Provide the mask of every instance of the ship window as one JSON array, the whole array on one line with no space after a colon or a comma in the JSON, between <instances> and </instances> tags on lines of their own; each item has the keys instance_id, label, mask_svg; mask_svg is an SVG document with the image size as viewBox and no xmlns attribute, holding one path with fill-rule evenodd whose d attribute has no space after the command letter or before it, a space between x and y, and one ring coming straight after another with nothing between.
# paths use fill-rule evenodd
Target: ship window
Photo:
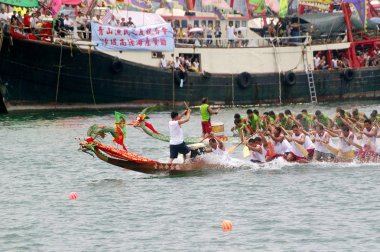
<instances>
[{"instance_id":1,"label":"ship window","mask_svg":"<svg viewBox=\"0 0 380 252\"><path fill-rule=\"evenodd\" d=\"M187 28L188 24L187 25L187 20L181 20L181 27L183 28Z\"/></svg>"},{"instance_id":2,"label":"ship window","mask_svg":"<svg viewBox=\"0 0 380 252\"><path fill-rule=\"evenodd\" d=\"M208 25L211 25L213 27L214 26L213 21L214 20L208 20Z\"/></svg>"},{"instance_id":3,"label":"ship window","mask_svg":"<svg viewBox=\"0 0 380 252\"><path fill-rule=\"evenodd\" d=\"M240 21L235 21L235 28L239 28L240 26Z\"/></svg>"},{"instance_id":4,"label":"ship window","mask_svg":"<svg viewBox=\"0 0 380 252\"><path fill-rule=\"evenodd\" d=\"M242 27L247 27L247 21L242 21Z\"/></svg>"},{"instance_id":5,"label":"ship window","mask_svg":"<svg viewBox=\"0 0 380 252\"><path fill-rule=\"evenodd\" d=\"M194 20L194 27L199 27L199 20Z\"/></svg>"},{"instance_id":6,"label":"ship window","mask_svg":"<svg viewBox=\"0 0 380 252\"><path fill-rule=\"evenodd\" d=\"M175 20L174 22L174 26L175 28L179 28L180 26L180 21L179 20Z\"/></svg>"},{"instance_id":7,"label":"ship window","mask_svg":"<svg viewBox=\"0 0 380 252\"><path fill-rule=\"evenodd\" d=\"M162 52L158 52L154 51L152 53L152 58L162 58L163 53Z\"/></svg>"}]
</instances>

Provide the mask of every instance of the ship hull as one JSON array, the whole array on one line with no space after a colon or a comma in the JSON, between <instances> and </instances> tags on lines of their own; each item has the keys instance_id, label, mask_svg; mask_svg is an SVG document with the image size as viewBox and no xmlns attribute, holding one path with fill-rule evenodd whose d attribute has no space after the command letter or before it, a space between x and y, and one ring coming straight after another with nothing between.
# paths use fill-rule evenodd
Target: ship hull
<instances>
[{"instance_id":1,"label":"ship hull","mask_svg":"<svg viewBox=\"0 0 380 252\"><path fill-rule=\"evenodd\" d=\"M174 101L183 101L198 102L205 96L218 103L227 105L236 104L272 104L302 102L310 102L310 96L308 82L305 72L295 72L297 82L293 85L284 84L283 76L276 73L250 73L251 78L244 88L239 81L239 75L235 74L189 73L186 83L180 88L177 75L170 70L166 70L118 59L102 53L91 50L80 49L74 46L64 46L48 44L39 42L15 39L11 40L5 36L0 54L0 75L1 79L0 88L8 110L16 110L29 107L40 108L60 107L64 108L77 107L83 108L104 107L142 103L152 103L161 102L170 104ZM318 101L341 100L364 98L380 98L380 67L367 67L353 70L353 80L347 80L341 70L314 71L314 79Z\"/></svg>"}]
</instances>

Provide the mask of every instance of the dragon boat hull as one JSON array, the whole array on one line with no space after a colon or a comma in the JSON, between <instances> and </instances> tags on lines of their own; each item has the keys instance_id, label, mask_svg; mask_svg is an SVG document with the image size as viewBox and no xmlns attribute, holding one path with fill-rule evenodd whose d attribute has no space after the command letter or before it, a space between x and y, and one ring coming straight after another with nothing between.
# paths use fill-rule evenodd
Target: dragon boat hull
<instances>
[{"instance_id":1,"label":"dragon boat hull","mask_svg":"<svg viewBox=\"0 0 380 252\"><path fill-rule=\"evenodd\" d=\"M102 144L102 143L91 140L88 140L80 143L81 149L85 152L89 150L91 151L101 160L112 165L120 167L126 169L142 173L151 174L166 174L173 175L180 174L197 171L212 170L223 168L223 165L219 164L214 164L206 162L204 160L196 158L189 163L177 164L171 164L163 163L143 157L128 151L120 150L116 148Z\"/></svg>"},{"instance_id":2,"label":"dragon boat hull","mask_svg":"<svg viewBox=\"0 0 380 252\"><path fill-rule=\"evenodd\" d=\"M221 104L229 105L234 104L248 104L279 103L280 95L283 103L294 102L310 102L310 96L307 77L304 71L294 72L296 80L296 85L282 85L279 90L279 72L263 73L251 73L252 79L243 88L239 83L239 74L222 74L214 73L203 75L199 73L188 73L188 77L184 86L180 88L172 71L144 65L115 57L99 52L74 46L63 46L35 41L22 40L5 36L0 53L0 90L3 96L8 111L42 109L111 108L151 104L159 102L169 105L174 101L189 101L198 103L203 96L208 96L211 100ZM380 67L368 67L353 70L352 79L348 80L343 77L341 70L321 71L314 72L314 78L318 101L337 100L364 98L380 98ZM252 48L247 50L261 50Z\"/></svg>"}]
</instances>

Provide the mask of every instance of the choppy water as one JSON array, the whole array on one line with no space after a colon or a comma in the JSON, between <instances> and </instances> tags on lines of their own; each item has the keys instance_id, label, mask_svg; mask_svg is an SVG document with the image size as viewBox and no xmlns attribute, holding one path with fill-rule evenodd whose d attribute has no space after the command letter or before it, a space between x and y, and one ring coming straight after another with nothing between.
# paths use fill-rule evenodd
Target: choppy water
<instances>
[{"instance_id":1,"label":"choppy water","mask_svg":"<svg viewBox=\"0 0 380 252\"><path fill-rule=\"evenodd\" d=\"M114 167L76 150L79 142L74 138L83 137L88 127L94 123L112 125L113 117L112 113L29 113L0 116L0 219L0 251L378 251L380 247L380 165L346 164L310 164L306 165L290 164L279 161L261 167L247 163L243 169L200 173L174 177L146 175ZM127 145L130 150L155 159L165 160L168 155L168 144L149 138L136 129L128 129ZM224 121L227 129L231 127L233 114L237 112L244 113L245 109L222 110L213 120ZM159 130L167 132L168 111L152 115L152 121ZM199 113L195 113L190 122L184 128L186 135L199 135ZM350 108L354 105L366 112L380 108L376 102L361 104L344 104L342 108ZM220 225L225 218L233 221L233 232L223 233ZM333 104L317 107L331 115L335 109ZM73 191L78 192L78 201L68 200L68 194ZM294 111L301 111L303 105L289 107ZM235 158L241 159L241 148L234 153ZM274 107L278 112L288 107ZM262 112L272 108L259 108ZM311 112L317 108L307 107Z\"/></svg>"}]
</instances>

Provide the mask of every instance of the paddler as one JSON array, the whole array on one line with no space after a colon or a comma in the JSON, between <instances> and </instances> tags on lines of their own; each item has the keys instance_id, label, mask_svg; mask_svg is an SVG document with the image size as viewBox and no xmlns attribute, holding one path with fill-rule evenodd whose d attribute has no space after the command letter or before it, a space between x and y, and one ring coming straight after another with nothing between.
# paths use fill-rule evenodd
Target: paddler
<instances>
[{"instance_id":1,"label":"paddler","mask_svg":"<svg viewBox=\"0 0 380 252\"><path fill-rule=\"evenodd\" d=\"M286 138L285 140L285 136L282 132L282 131L281 127L275 127L271 126L271 132L273 132L269 134L270 139L271 137L272 144L274 148L275 156L272 157L272 159L274 159L280 157L286 158L286 157L292 150L292 148L290 144Z\"/></svg>"},{"instance_id":2,"label":"paddler","mask_svg":"<svg viewBox=\"0 0 380 252\"><path fill-rule=\"evenodd\" d=\"M321 125L317 125L316 127L316 131L314 135L315 143L315 148L313 160L320 161L330 161L334 160L335 156L334 155L328 148L329 145L332 148L336 149L332 142L330 134L326 131L325 131L323 126Z\"/></svg>"},{"instance_id":3,"label":"paddler","mask_svg":"<svg viewBox=\"0 0 380 252\"><path fill-rule=\"evenodd\" d=\"M186 158L186 154L190 152L190 150L184 142L184 138L183 131L181 125L189 121L190 117L191 109L188 109L179 115L178 112L173 111L171 114L171 121L169 121L170 143L170 155L169 164L172 164L173 160L177 158L179 153L184 155L183 156L184 160L185 163ZM183 119L181 118L185 115L187 116Z\"/></svg>"},{"instance_id":4,"label":"paddler","mask_svg":"<svg viewBox=\"0 0 380 252\"><path fill-rule=\"evenodd\" d=\"M267 152L266 148L268 144L264 136L261 133L261 136L253 139L249 139L247 145L251 152L251 157L250 161L254 163L263 163L267 162L267 158L266 156Z\"/></svg>"},{"instance_id":5,"label":"paddler","mask_svg":"<svg viewBox=\"0 0 380 252\"><path fill-rule=\"evenodd\" d=\"M243 120L239 118L236 118L234 121L235 126L230 130L233 131L237 131L241 138L241 141L244 142L246 136L250 135L252 134L250 129L249 128L246 123L243 123Z\"/></svg>"},{"instance_id":6,"label":"paddler","mask_svg":"<svg viewBox=\"0 0 380 252\"><path fill-rule=\"evenodd\" d=\"M210 147L206 149L207 154L208 153L212 153L219 156L228 157L228 155L225 149L223 142L216 138L211 138L210 137L209 142Z\"/></svg>"},{"instance_id":7,"label":"paddler","mask_svg":"<svg viewBox=\"0 0 380 252\"><path fill-rule=\"evenodd\" d=\"M314 123L315 124L313 119L314 119L313 115L308 113L309 112L305 109L304 108L301 112L302 116L304 119L305 124L304 127L305 130L308 131L314 127Z\"/></svg>"},{"instance_id":8,"label":"paddler","mask_svg":"<svg viewBox=\"0 0 380 252\"><path fill-rule=\"evenodd\" d=\"M326 116L327 115L322 114L320 110L317 110L315 113L315 120L320 123L324 125L322 126L328 127L326 128L331 128L331 119Z\"/></svg>"},{"instance_id":9,"label":"paddler","mask_svg":"<svg viewBox=\"0 0 380 252\"><path fill-rule=\"evenodd\" d=\"M292 125L291 124L290 119L289 121L288 115L287 117L284 113L280 112L278 116L278 119L276 120L277 124L279 124L284 128L287 130L291 130Z\"/></svg>"},{"instance_id":10,"label":"paddler","mask_svg":"<svg viewBox=\"0 0 380 252\"><path fill-rule=\"evenodd\" d=\"M290 161L295 161L305 163L303 162L308 162L307 159L311 156L314 151L312 143L311 144L307 141L311 139L306 138L305 134L302 133L298 126L299 125L293 125L292 128L293 133L291 137L287 141L291 142L292 148L292 152L288 153L287 160ZM302 153L305 151L306 149L306 153Z\"/></svg>"},{"instance_id":11,"label":"paddler","mask_svg":"<svg viewBox=\"0 0 380 252\"><path fill-rule=\"evenodd\" d=\"M352 133L349 127L345 125L342 128L341 133L337 136L339 136L338 147L342 154L353 152L355 151L354 146L354 145L358 146L358 144L356 144L357 141L354 133ZM342 162L351 161L353 157L346 157L337 155L336 160Z\"/></svg>"},{"instance_id":12,"label":"paddler","mask_svg":"<svg viewBox=\"0 0 380 252\"><path fill-rule=\"evenodd\" d=\"M219 112L220 108L218 108L215 110L214 110L210 107L208 103L209 101L207 97L203 97L205 98L202 98L202 104L200 107L201 118L202 134L202 138L206 138L207 137L211 134L212 130L211 125L211 115L216 114Z\"/></svg>"},{"instance_id":13,"label":"paddler","mask_svg":"<svg viewBox=\"0 0 380 252\"><path fill-rule=\"evenodd\" d=\"M259 128L260 124L260 120L259 116L258 116L250 109L249 109L246 111L247 115L247 122L248 122L253 133L257 131Z\"/></svg>"}]
</instances>

